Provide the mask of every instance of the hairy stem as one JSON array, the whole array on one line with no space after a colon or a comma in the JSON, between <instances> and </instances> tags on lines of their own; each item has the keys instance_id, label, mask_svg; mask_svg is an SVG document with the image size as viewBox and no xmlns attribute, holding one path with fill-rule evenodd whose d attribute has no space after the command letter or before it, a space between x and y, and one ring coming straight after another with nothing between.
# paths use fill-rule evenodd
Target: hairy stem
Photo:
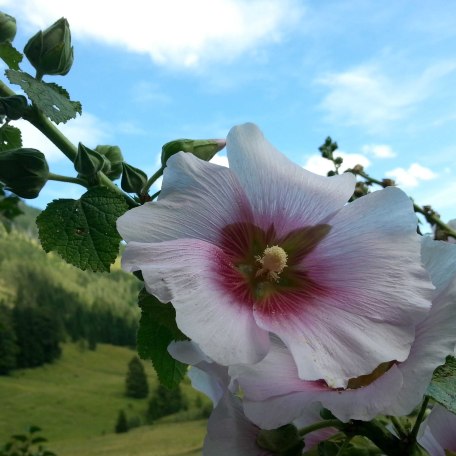
<instances>
[{"instance_id":1,"label":"hairy stem","mask_svg":"<svg viewBox=\"0 0 456 456\"><path fill-rule=\"evenodd\" d=\"M62 182L74 183L82 186L87 187L87 183L85 180L78 178L67 176L65 176L53 173L49 173L48 179L50 180Z\"/></svg>"}]
</instances>

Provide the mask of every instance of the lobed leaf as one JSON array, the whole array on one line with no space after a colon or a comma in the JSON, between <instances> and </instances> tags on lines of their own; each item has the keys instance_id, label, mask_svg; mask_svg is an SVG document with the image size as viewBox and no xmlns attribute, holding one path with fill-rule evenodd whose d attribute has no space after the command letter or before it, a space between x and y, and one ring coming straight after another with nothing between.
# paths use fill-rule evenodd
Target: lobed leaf
<instances>
[{"instance_id":1,"label":"lobed leaf","mask_svg":"<svg viewBox=\"0 0 456 456\"><path fill-rule=\"evenodd\" d=\"M125 199L119 194L105 187L95 187L88 190L79 200L65 199L53 200L37 218L37 222L41 244L46 252L55 251L67 262L74 265L83 270L89 269L95 272L102 271L109 271L110 267L117 257L121 238L116 229L116 219L128 209Z\"/></svg>"},{"instance_id":2,"label":"lobed leaf","mask_svg":"<svg viewBox=\"0 0 456 456\"><path fill-rule=\"evenodd\" d=\"M138 303L142 311L137 338L138 352L141 358L151 360L161 383L165 386L171 389L177 386L183 378L186 372L187 366L171 357L167 350L168 345L173 341L178 340L186 340L187 338L178 328L175 321L175 310L170 303L166 304L162 303L155 297L149 294L143 289L140 293L138 299Z\"/></svg>"},{"instance_id":3,"label":"lobed leaf","mask_svg":"<svg viewBox=\"0 0 456 456\"><path fill-rule=\"evenodd\" d=\"M82 107L79 101L71 101L68 92L60 86L54 83L48 83L36 79L27 73L21 71L17 71L9 69L5 73L11 83L19 85L24 91L35 105L40 110L48 117L57 124L66 122L82 112Z\"/></svg>"},{"instance_id":4,"label":"lobed leaf","mask_svg":"<svg viewBox=\"0 0 456 456\"><path fill-rule=\"evenodd\" d=\"M6 150L13 149L17 149L22 147L22 140L21 131L17 128L7 124L3 124L0 128L0 152Z\"/></svg>"},{"instance_id":5,"label":"lobed leaf","mask_svg":"<svg viewBox=\"0 0 456 456\"><path fill-rule=\"evenodd\" d=\"M7 64L10 69L15 70L19 70L19 63L23 60L23 56L11 43L7 41L7 42L0 43L0 58Z\"/></svg>"}]
</instances>

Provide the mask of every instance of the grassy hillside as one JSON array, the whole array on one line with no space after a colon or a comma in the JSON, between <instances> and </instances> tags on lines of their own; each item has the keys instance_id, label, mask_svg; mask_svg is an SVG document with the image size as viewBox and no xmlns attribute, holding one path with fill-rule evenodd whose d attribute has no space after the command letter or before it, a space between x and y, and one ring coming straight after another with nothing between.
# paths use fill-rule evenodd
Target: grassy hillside
<instances>
[{"instance_id":1,"label":"grassy hillside","mask_svg":"<svg viewBox=\"0 0 456 456\"><path fill-rule=\"evenodd\" d=\"M83 350L76 344L66 344L61 358L53 364L37 368L16 371L7 377L0 377L0 443L5 441L9 435L21 432L30 425L39 425L43 430L43 435L49 439L48 447L56 451L59 456L86 456L107 454L111 456L146 455L199 455L205 432L205 421L178 421L190 417L195 410L195 400L199 394L187 383L182 384L183 393L188 399L190 410L174 416L177 422L169 422L169 417L151 426L145 426L131 430L126 434L118 435L113 433L118 411L124 408L129 418L137 416L142 419L147 405L147 399L131 399L124 396L124 386L127 364L136 352L123 348L100 344L95 352ZM156 376L150 364L145 365L151 391L157 384Z\"/></svg>"}]
</instances>

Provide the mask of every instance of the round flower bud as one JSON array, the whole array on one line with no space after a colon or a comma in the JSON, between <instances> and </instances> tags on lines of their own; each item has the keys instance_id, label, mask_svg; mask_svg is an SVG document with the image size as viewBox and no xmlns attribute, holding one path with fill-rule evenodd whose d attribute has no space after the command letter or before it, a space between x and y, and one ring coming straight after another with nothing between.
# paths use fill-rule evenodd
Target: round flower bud
<instances>
[{"instance_id":1,"label":"round flower bud","mask_svg":"<svg viewBox=\"0 0 456 456\"><path fill-rule=\"evenodd\" d=\"M6 13L0 12L0 43L12 42L16 34L17 29L16 24L16 19Z\"/></svg>"},{"instance_id":2,"label":"round flower bud","mask_svg":"<svg viewBox=\"0 0 456 456\"><path fill-rule=\"evenodd\" d=\"M105 163L101 171L106 175L109 179L114 180L118 179L122 173L122 168L123 156L121 151L118 146L103 145L98 145L95 149L95 151L102 155L105 159Z\"/></svg>"},{"instance_id":3,"label":"round flower bud","mask_svg":"<svg viewBox=\"0 0 456 456\"><path fill-rule=\"evenodd\" d=\"M203 160L208 161L214 157L216 153L224 148L226 144L225 140L217 139L203 140L181 139L180 139L166 143L162 148L161 162L163 167L165 166L168 159L173 155L179 152L188 152Z\"/></svg>"},{"instance_id":4,"label":"round flower bud","mask_svg":"<svg viewBox=\"0 0 456 456\"><path fill-rule=\"evenodd\" d=\"M78 152L76 157L74 161L74 165L75 169L80 177L92 177L96 175L100 171L101 171L105 163L105 158L98 152L86 147L82 143L78 143Z\"/></svg>"},{"instance_id":5,"label":"round flower bud","mask_svg":"<svg viewBox=\"0 0 456 456\"><path fill-rule=\"evenodd\" d=\"M30 62L35 68L38 74L42 75L46 74L51 75L64 75L68 73L73 63L73 48L71 45L71 34L68 22L65 18L61 18L48 28L46 30L37 32L27 43L24 49L24 52Z\"/></svg>"},{"instance_id":6,"label":"round flower bud","mask_svg":"<svg viewBox=\"0 0 456 456\"><path fill-rule=\"evenodd\" d=\"M17 120L22 117L24 113L28 106L27 100L25 96L19 95L13 95L15 96L0 97L0 115L5 116L12 120Z\"/></svg>"},{"instance_id":7,"label":"round flower bud","mask_svg":"<svg viewBox=\"0 0 456 456\"><path fill-rule=\"evenodd\" d=\"M45 157L43 153L35 149L24 148L0 152L0 181L4 183L7 189L21 197L31 199L36 198L48 179L49 173L49 168Z\"/></svg>"},{"instance_id":8,"label":"round flower bud","mask_svg":"<svg viewBox=\"0 0 456 456\"><path fill-rule=\"evenodd\" d=\"M142 189L147 181L147 175L143 171L128 164L124 162L122 163L123 173L122 171L121 187L125 192L130 193L135 193L140 194Z\"/></svg>"}]
</instances>

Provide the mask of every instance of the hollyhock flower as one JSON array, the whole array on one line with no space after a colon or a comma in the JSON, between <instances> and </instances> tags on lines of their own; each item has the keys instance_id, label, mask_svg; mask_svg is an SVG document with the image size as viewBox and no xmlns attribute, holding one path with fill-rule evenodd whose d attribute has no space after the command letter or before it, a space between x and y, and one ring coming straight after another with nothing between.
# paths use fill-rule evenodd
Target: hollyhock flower
<instances>
[{"instance_id":1,"label":"hollyhock flower","mask_svg":"<svg viewBox=\"0 0 456 456\"><path fill-rule=\"evenodd\" d=\"M338 418L343 421L354 419L369 421L379 414L401 416L411 413L421 400L430 382L435 368L444 363L446 356L453 353L456 343L456 255L456 245L424 238L422 244L422 259L436 287L428 316L417 325L416 336L407 359L402 362L384 363L378 366L371 374L350 379L346 388L330 388L324 381L307 381L301 380L294 360L287 347L277 338L273 339L273 347L265 358L256 365L233 366L229 367L229 373L238 383L244 394L244 409L248 418L263 429L275 428L289 422L306 413L307 409L317 403L328 409ZM270 414L267 410L274 410L274 414Z\"/></svg>"},{"instance_id":2,"label":"hollyhock flower","mask_svg":"<svg viewBox=\"0 0 456 456\"><path fill-rule=\"evenodd\" d=\"M436 404L433 408L430 414L422 424L418 441L429 453L430 456L445 456L456 452L456 415L452 413L440 405Z\"/></svg>"},{"instance_id":3,"label":"hollyhock flower","mask_svg":"<svg viewBox=\"0 0 456 456\"><path fill-rule=\"evenodd\" d=\"M334 387L345 387L350 378L370 373L381 363L406 360L415 336L415 328L428 312L431 285L419 260L419 244L414 213L409 198L398 188L387 188L346 204L354 190L355 178L352 174L330 177L318 176L291 162L271 145L253 124L245 124L232 129L226 140L230 169L200 160L190 154L179 153L171 157L164 172L163 185L159 200L128 211L118 221L118 230L127 242L122 265L128 271L141 270L147 290L163 302L171 301L176 310L176 325L213 360L223 365L256 363L263 359L270 349L270 334L275 334L285 343L295 360L300 379L321 380Z\"/></svg>"}]
</instances>

